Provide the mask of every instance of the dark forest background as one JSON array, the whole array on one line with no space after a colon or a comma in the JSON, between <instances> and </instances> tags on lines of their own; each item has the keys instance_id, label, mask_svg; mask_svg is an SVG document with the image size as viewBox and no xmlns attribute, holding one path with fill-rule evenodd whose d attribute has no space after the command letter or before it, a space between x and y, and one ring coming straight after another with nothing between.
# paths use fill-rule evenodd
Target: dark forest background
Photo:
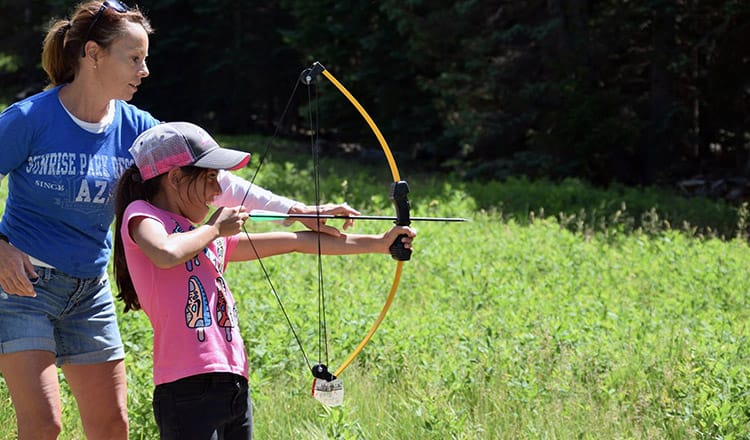
<instances>
[{"instance_id":1,"label":"dark forest background","mask_svg":"<svg viewBox=\"0 0 750 440\"><path fill-rule=\"evenodd\" d=\"M204 125L214 133L273 133L299 73L317 59L353 93L375 119L394 150L422 168L455 172L470 178L502 179L513 174L554 180L573 176L595 184L660 185L737 200L746 197L750 168L750 2L746 0L594 0L332 1L144 0L137 3L154 24L149 61L151 73L133 102L163 120L190 120ZM59 0L0 0L0 103L6 104L40 90L46 83L39 62L42 39L50 19L67 15L73 2ZM322 134L332 145L370 143L373 136L347 101L330 86L319 94ZM297 136L305 123L307 96L293 100L293 108L280 127L282 136Z\"/></svg>"}]
</instances>

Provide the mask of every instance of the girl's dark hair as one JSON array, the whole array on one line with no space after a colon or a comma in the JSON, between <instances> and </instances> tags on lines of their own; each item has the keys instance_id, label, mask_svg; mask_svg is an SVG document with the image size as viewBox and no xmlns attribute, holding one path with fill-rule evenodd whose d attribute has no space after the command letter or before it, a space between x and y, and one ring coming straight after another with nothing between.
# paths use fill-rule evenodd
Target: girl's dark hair
<instances>
[{"instance_id":1,"label":"girl's dark hair","mask_svg":"<svg viewBox=\"0 0 750 440\"><path fill-rule=\"evenodd\" d=\"M151 201L161 188L161 182L167 175L166 173L147 180L143 181L137 166L133 165L125 171L119 179L115 195L114 263L113 261L114 276L118 289L117 298L125 303L124 313L130 310L140 310L141 308L127 265L121 233L124 213L129 204L137 200ZM192 197L196 183L209 170L192 166L181 167L183 178L188 180L188 194Z\"/></svg>"},{"instance_id":2,"label":"girl's dark hair","mask_svg":"<svg viewBox=\"0 0 750 440\"><path fill-rule=\"evenodd\" d=\"M117 297L125 303L124 312L141 309L127 265L121 233L124 212L128 205L135 200L151 200L160 188L160 181L164 175L143 181L137 166L133 165L122 173L118 183L115 195L114 259L113 266L115 279L119 291Z\"/></svg>"},{"instance_id":3,"label":"girl's dark hair","mask_svg":"<svg viewBox=\"0 0 750 440\"><path fill-rule=\"evenodd\" d=\"M77 70L81 59L81 51L86 39L94 41L104 48L108 48L114 40L121 36L126 22L140 24L150 35L154 32L149 20L137 7L129 9L122 14L110 7L106 8L87 36L90 27L102 4L101 0L93 0L78 4L74 9L70 18L54 20L50 25L43 43L42 60L42 66L47 74L50 83L47 88L70 82L74 79Z\"/></svg>"}]
</instances>

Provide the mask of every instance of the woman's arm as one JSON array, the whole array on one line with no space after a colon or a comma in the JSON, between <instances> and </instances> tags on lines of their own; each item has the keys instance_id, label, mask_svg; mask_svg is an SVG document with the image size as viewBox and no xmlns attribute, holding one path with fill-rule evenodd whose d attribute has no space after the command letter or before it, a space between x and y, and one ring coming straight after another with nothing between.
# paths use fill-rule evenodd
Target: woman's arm
<instances>
[{"instance_id":1,"label":"woman's arm","mask_svg":"<svg viewBox=\"0 0 750 440\"><path fill-rule=\"evenodd\" d=\"M325 215L357 216L360 212L346 204L324 204L319 206L313 205L309 206L285 197L277 195L270 191L265 189L227 171L220 171L218 179L223 192L214 201L214 206L237 206L242 204L249 210L258 209L291 214L314 214L319 213ZM310 230L322 232L329 235L337 236L341 233L337 228L326 225L326 219L307 219L297 220ZM354 219L347 219L342 226L345 231L353 225ZM290 219L281 223L288 226L296 220Z\"/></svg>"},{"instance_id":2,"label":"woman's arm","mask_svg":"<svg viewBox=\"0 0 750 440\"><path fill-rule=\"evenodd\" d=\"M248 211L255 209L262 209L277 212L288 213L291 208L299 203L291 199L277 195L272 192L250 182L228 171L223 170L219 172L218 180L223 193L214 199L213 206L238 206L243 203Z\"/></svg>"}]
</instances>

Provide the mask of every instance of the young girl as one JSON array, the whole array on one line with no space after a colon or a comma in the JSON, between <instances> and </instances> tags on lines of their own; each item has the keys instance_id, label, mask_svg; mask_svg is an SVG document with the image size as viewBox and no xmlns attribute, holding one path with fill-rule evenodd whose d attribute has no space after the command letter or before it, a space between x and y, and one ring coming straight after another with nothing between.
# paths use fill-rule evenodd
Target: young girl
<instances>
[{"instance_id":1,"label":"young girl","mask_svg":"<svg viewBox=\"0 0 750 440\"><path fill-rule=\"evenodd\" d=\"M143 309L150 319L154 332L154 413L162 439L250 439L252 435L252 410L247 381L248 365L245 349L238 327L238 316L233 297L223 275L227 262L257 259L253 246L261 258L291 252L318 253L318 239L322 254L389 253L389 247L400 234L404 244L409 250L416 232L410 227L395 227L381 235L344 234L333 236L310 231L242 234L242 224L249 217L245 207L219 208L204 224L197 226L209 214L209 205L222 192L217 180L219 170L240 168L248 162L250 154L221 148L202 128L189 123L175 122L158 125L141 134L129 149L136 163L122 175L116 198L115 276L126 311Z\"/></svg>"}]
</instances>

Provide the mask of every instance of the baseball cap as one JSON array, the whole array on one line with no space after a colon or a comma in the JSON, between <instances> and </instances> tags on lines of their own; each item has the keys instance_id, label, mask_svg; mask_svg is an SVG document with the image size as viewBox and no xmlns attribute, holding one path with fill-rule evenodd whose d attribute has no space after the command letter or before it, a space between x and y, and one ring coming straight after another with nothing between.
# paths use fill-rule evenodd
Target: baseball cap
<instances>
[{"instance_id":1,"label":"baseball cap","mask_svg":"<svg viewBox=\"0 0 750 440\"><path fill-rule=\"evenodd\" d=\"M223 148L202 128L194 124L186 122L167 122L155 126L141 133L135 140L129 150L134 159L143 180L147 180L165 173L174 168L190 165L202 168L233 170L244 167L250 159L250 153Z\"/></svg>"}]
</instances>

